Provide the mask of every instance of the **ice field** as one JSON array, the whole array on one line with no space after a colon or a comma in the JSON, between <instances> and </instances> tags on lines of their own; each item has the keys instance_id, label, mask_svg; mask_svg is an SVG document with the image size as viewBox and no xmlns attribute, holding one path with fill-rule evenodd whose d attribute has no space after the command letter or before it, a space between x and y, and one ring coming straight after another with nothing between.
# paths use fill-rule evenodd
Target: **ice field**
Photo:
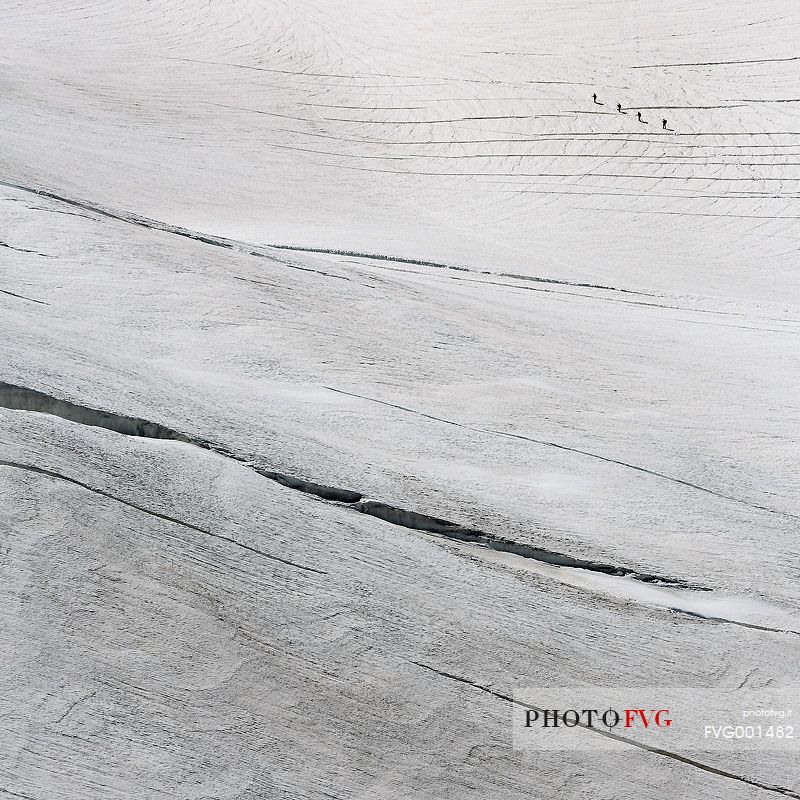
<instances>
[{"instance_id":1,"label":"ice field","mask_svg":"<svg viewBox=\"0 0 800 800\"><path fill-rule=\"evenodd\" d=\"M515 689L540 686L665 686L732 691L800 686L800 193L800 10L786 0L494 2L215 0L6 2L0 24L0 639L0 798L183 800L626 798L800 798L800 758L779 750L529 752L511 744Z\"/></svg>"}]
</instances>

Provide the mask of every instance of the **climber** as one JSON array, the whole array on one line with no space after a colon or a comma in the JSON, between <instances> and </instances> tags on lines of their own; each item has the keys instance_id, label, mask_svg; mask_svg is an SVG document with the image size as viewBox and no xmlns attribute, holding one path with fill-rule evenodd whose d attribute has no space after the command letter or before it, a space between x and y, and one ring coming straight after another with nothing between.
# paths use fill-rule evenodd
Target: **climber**
<instances>
[{"instance_id":1,"label":"climber","mask_svg":"<svg viewBox=\"0 0 800 800\"><path fill-rule=\"evenodd\" d=\"M645 122L642 118L641 110L637 112L637 117L638 121L643 123L647 125L646 120Z\"/></svg>"},{"instance_id":2,"label":"climber","mask_svg":"<svg viewBox=\"0 0 800 800\"><path fill-rule=\"evenodd\" d=\"M667 121L666 119L662 119L662 128L663 130L667 130Z\"/></svg>"},{"instance_id":3,"label":"climber","mask_svg":"<svg viewBox=\"0 0 800 800\"><path fill-rule=\"evenodd\" d=\"M617 109L618 113L622 113L622 110L621 103L618 102L617 105Z\"/></svg>"},{"instance_id":4,"label":"climber","mask_svg":"<svg viewBox=\"0 0 800 800\"><path fill-rule=\"evenodd\" d=\"M593 101L596 105L597 103L597 94L595 93L593 93Z\"/></svg>"}]
</instances>

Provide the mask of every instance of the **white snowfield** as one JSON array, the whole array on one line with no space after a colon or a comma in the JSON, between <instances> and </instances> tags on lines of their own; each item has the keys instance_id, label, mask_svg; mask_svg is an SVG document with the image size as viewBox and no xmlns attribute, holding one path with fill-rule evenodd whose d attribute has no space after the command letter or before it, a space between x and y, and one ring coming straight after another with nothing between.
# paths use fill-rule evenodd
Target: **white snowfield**
<instances>
[{"instance_id":1,"label":"white snowfield","mask_svg":"<svg viewBox=\"0 0 800 800\"><path fill-rule=\"evenodd\" d=\"M800 701L800 278L800 9L788 0L505 1L199 0L4 2L0 17L0 798L179 800L627 798L800 798L797 750L690 751L627 745L609 752L519 750L512 741L520 688L582 686L781 690Z\"/></svg>"}]
</instances>

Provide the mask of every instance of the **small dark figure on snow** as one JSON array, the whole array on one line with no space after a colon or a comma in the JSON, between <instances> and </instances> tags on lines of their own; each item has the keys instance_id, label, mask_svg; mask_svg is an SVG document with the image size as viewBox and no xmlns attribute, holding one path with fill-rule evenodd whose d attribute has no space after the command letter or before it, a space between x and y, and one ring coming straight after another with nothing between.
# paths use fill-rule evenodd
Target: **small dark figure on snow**
<instances>
[{"instance_id":1,"label":"small dark figure on snow","mask_svg":"<svg viewBox=\"0 0 800 800\"><path fill-rule=\"evenodd\" d=\"M622 110L621 103L617 103L617 111L620 113L622 113Z\"/></svg>"},{"instance_id":2,"label":"small dark figure on snow","mask_svg":"<svg viewBox=\"0 0 800 800\"><path fill-rule=\"evenodd\" d=\"M595 92L593 95L593 101L596 105L597 103L597 95Z\"/></svg>"},{"instance_id":3,"label":"small dark figure on snow","mask_svg":"<svg viewBox=\"0 0 800 800\"><path fill-rule=\"evenodd\" d=\"M662 128L663 130L667 130L667 121L666 119L662 119Z\"/></svg>"},{"instance_id":4,"label":"small dark figure on snow","mask_svg":"<svg viewBox=\"0 0 800 800\"><path fill-rule=\"evenodd\" d=\"M643 122L642 117L641 111L638 111L637 114L637 118L639 122Z\"/></svg>"}]
</instances>

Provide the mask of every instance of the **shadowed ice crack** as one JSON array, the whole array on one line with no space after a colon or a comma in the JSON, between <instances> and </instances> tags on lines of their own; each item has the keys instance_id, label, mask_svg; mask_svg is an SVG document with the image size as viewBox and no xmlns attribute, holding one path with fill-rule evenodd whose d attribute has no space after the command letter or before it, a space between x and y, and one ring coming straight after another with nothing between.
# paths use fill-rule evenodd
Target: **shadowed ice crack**
<instances>
[{"instance_id":1,"label":"shadowed ice crack","mask_svg":"<svg viewBox=\"0 0 800 800\"><path fill-rule=\"evenodd\" d=\"M527 570L582 590L618 598L641 605L659 607L716 623L727 623L775 633L798 633L778 623L774 626L760 624L764 612L773 617L781 609L746 606L742 609L742 601L718 596L708 589L677 578L642 571L626 566L595 561L545 549L465 526L455 522L367 498L360 492L281 473L267 468L260 457L238 453L219 443L182 433L158 423L79 405L35 390L0 382L0 406L13 410L51 414L72 422L106 429L127 436L176 441L189 444L231 460L282 486L407 529L421 531L450 540L468 555L475 555L502 567ZM151 510L69 477L34 465L0 461L3 465L62 479L150 515L225 541L268 558L311 572L326 573L263 552L230 538Z\"/></svg>"},{"instance_id":2,"label":"shadowed ice crack","mask_svg":"<svg viewBox=\"0 0 800 800\"><path fill-rule=\"evenodd\" d=\"M35 390L6 383L0 381L0 406L13 410L18 410L44 413L89 426L103 428L127 435L158 439L169 439L186 443L209 449L209 444L200 440L191 438L164 426L141 419L89 408L60 399Z\"/></svg>"},{"instance_id":3,"label":"shadowed ice crack","mask_svg":"<svg viewBox=\"0 0 800 800\"><path fill-rule=\"evenodd\" d=\"M3 241L0 241L0 247L22 253L36 255L45 258L52 258L53 256L41 253L37 251L32 250L13 246Z\"/></svg>"},{"instance_id":4,"label":"shadowed ice crack","mask_svg":"<svg viewBox=\"0 0 800 800\"><path fill-rule=\"evenodd\" d=\"M50 305L49 303L22 295L6 290L0 289L0 293L13 297L31 302L42 305Z\"/></svg>"},{"instance_id":5,"label":"shadowed ice crack","mask_svg":"<svg viewBox=\"0 0 800 800\"><path fill-rule=\"evenodd\" d=\"M57 398L39 391L6 383L0 383L0 406L13 410L46 413L80 424L103 428L128 436L177 441L190 444L234 460L259 474L288 488L341 504L368 515L405 528L424 531L492 550L508 553L550 565L630 578L637 581L681 588L699 588L679 579L642 572L631 568L583 559L521 543L478 530L467 528L457 523L365 498L362 493L348 489L334 487L267 469L255 460L236 453L224 446L198 437L193 437L157 423L88 407Z\"/></svg>"},{"instance_id":6,"label":"shadowed ice crack","mask_svg":"<svg viewBox=\"0 0 800 800\"><path fill-rule=\"evenodd\" d=\"M470 543L496 551L509 553L546 564L565 568L580 569L612 576L625 577L644 582L684 588L703 589L678 579L650 574L617 565L606 564L547 550L478 530L464 527L456 523L388 505L372 500L363 500L355 505L359 511L399 526L432 533L459 541Z\"/></svg>"}]
</instances>

